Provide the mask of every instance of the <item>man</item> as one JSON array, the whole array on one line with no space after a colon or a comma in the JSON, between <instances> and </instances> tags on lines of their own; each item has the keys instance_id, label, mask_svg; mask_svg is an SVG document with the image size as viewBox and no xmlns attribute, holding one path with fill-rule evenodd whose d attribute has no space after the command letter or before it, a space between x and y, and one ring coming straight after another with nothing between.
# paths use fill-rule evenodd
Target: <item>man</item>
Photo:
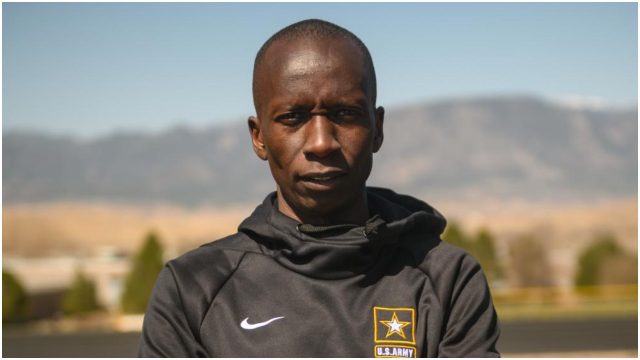
<instances>
[{"instance_id":1,"label":"man","mask_svg":"<svg viewBox=\"0 0 640 360\"><path fill-rule=\"evenodd\" d=\"M373 64L367 48L355 35L331 23L311 19L288 26L269 39L258 52L254 67L253 93L257 116L248 120L254 152L268 163L277 188L239 227L238 233L211 243L169 262L161 273L147 310L139 354L143 356L274 357L419 357L491 357L499 355L495 346L498 336L498 323L484 275L476 261L463 251L442 242L439 237L445 226L445 219L425 202L381 188L367 188L365 184L372 167L372 156L382 146L384 109L376 106L376 82Z\"/></svg>"}]
</instances>

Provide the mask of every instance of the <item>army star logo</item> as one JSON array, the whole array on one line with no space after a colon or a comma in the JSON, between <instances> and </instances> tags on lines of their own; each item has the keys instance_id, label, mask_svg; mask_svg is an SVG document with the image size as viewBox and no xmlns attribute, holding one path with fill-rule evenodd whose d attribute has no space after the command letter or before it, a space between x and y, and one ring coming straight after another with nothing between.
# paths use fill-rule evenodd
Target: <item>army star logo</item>
<instances>
[{"instance_id":1,"label":"army star logo","mask_svg":"<svg viewBox=\"0 0 640 360\"><path fill-rule=\"evenodd\" d=\"M395 333L399 335L403 338L406 339L403 328L411 324L410 322L399 321L396 312L393 312L391 321L387 321L381 320L381 323L388 327L387 333L385 337L386 339Z\"/></svg>"},{"instance_id":2,"label":"army star logo","mask_svg":"<svg viewBox=\"0 0 640 360\"><path fill-rule=\"evenodd\" d=\"M407 307L387 307L373 306L373 325L374 341L373 356L376 358L414 358L418 356L416 344L416 312L415 308Z\"/></svg>"},{"instance_id":3,"label":"army star logo","mask_svg":"<svg viewBox=\"0 0 640 360\"><path fill-rule=\"evenodd\" d=\"M416 322L415 318L416 312L414 308L406 307L387 307L373 306L373 322L374 342L377 344L387 344L391 343L412 345L416 344L416 336L415 332Z\"/></svg>"}]
</instances>

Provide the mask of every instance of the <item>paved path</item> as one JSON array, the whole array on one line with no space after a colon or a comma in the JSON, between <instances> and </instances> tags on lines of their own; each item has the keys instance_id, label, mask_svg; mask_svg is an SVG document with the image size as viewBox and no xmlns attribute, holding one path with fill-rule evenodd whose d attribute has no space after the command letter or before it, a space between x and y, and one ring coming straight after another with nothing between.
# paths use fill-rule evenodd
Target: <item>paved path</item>
<instances>
[{"instance_id":1,"label":"paved path","mask_svg":"<svg viewBox=\"0 0 640 360\"><path fill-rule=\"evenodd\" d=\"M556 353L578 353L583 354L587 352L602 353L626 353L637 350L638 328L636 319L614 319L610 320L590 320L534 321L503 323L502 334L499 344L499 350L506 355L526 354L530 356L535 354ZM3 343L2 356L7 357L135 357L140 333L82 333L51 335L31 335L4 328L3 335Z\"/></svg>"}]
</instances>

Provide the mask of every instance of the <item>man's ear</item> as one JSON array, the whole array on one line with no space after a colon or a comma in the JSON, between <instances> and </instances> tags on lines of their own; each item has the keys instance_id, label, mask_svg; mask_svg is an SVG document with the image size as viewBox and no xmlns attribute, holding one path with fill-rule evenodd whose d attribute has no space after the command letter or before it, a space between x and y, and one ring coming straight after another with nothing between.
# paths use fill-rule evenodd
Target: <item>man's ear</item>
<instances>
[{"instance_id":1,"label":"man's ear","mask_svg":"<svg viewBox=\"0 0 640 360\"><path fill-rule=\"evenodd\" d=\"M251 115L248 119L248 125L252 142L253 148L254 151L259 158L263 160L267 160L267 154L264 143L262 137L260 122L259 118Z\"/></svg>"},{"instance_id":2,"label":"man's ear","mask_svg":"<svg viewBox=\"0 0 640 360\"><path fill-rule=\"evenodd\" d=\"M385 111L383 107L379 106L375 111L375 131L374 140L373 153L378 152L381 147L383 142L384 136L383 127L384 119L384 115Z\"/></svg>"}]
</instances>

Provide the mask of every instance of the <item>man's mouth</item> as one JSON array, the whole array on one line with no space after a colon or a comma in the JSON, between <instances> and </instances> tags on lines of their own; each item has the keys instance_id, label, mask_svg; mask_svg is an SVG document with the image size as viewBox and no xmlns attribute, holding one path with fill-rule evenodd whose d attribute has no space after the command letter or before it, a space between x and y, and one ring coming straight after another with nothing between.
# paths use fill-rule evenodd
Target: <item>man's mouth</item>
<instances>
[{"instance_id":1,"label":"man's mouth","mask_svg":"<svg viewBox=\"0 0 640 360\"><path fill-rule=\"evenodd\" d=\"M320 185L330 186L338 181L348 173L341 171L330 171L326 172L308 173L300 176L300 178L303 181L313 183Z\"/></svg>"}]
</instances>

